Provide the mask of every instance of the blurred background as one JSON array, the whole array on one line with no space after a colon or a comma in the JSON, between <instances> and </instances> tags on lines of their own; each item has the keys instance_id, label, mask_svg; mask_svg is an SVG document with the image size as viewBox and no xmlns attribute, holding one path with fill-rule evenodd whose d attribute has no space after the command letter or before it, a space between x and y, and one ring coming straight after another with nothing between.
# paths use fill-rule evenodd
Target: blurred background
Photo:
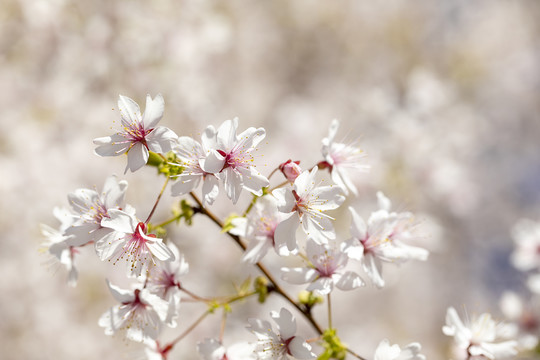
<instances>
[{"instance_id":1,"label":"blurred background","mask_svg":"<svg viewBox=\"0 0 540 360\"><path fill-rule=\"evenodd\" d=\"M67 287L65 271L38 250L43 239L38 224L58 225L51 212L54 206L67 206L67 194L81 187L101 189L105 178L113 173L130 182L127 199L143 217L148 213L163 183L152 168L123 175L126 158L100 158L93 154L92 139L112 134L112 122L119 119L116 103L119 93L135 99L143 111L145 95L163 94L166 104L162 123L180 135L198 135L208 124L219 126L224 120L239 116L240 130L253 126L267 129L266 144L260 147L259 169L266 175L286 159L301 160L306 169L321 160L321 142L333 117L342 121L336 140L357 141L367 153L371 172L354 177L360 194L347 202L366 218L376 207L376 191L381 190L392 200L395 209L416 212L426 233L421 244L432 252L427 262L384 267L388 286L380 291L372 287L336 295L334 321L344 341L363 356L371 358L377 344L385 338L402 346L418 340L429 359L447 359L450 340L441 331L448 305L477 314L488 311L503 320L497 302L505 289L525 293L524 277L510 265L509 256L514 248L509 229L521 218L540 218L540 3L533 1L322 1L307 0L243 1L133 1L5 0L0 3L0 221L3 236L0 245L0 358L5 359L144 359L143 347L123 340L121 336L106 337L96 323L100 315L115 303L105 284L105 277L125 285L124 271L103 265L90 248L79 255L80 277L77 288ZM257 271L238 263L241 255L235 245L203 218L196 218L194 228L182 226L170 231L171 238L186 255L191 268L184 285L205 296L233 294L232 284ZM225 344L256 338L243 328L247 317L269 318L268 312L284 304L275 297L262 306L251 300L235 306L225 334ZM220 315L214 315L177 346L170 358L196 359L194 342L218 335ZM175 337L205 310L203 305L183 304L178 328L162 335L165 342ZM349 237L349 215L345 208L334 214L341 239ZM224 199L214 206L220 216L241 211L249 196L245 193L238 208ZM175 200L166 195L154 218L166 219ZM303 319L297 319L306 338L315 336ZM326 313L321 309L316 315L324 325ZM277 270L283 264L271 262L270 267ZM303 288L290 286L292 295Z\"/></svg>"}]
</instances>

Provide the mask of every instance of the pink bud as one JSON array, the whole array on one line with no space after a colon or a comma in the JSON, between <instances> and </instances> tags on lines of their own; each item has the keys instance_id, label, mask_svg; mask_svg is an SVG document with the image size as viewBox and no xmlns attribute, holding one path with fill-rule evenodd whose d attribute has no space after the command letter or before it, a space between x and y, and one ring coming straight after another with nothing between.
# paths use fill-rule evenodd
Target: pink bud
<instances>
[{"instance_id":1,"label":"pink bud","mask_svg":"<svg viewBox=\"0 0 540 360\"><path fill-rule=\"evenodd\" d=\"M299 165L300 161L293 161L289 159L288 161L279 165L279 168L288 181L292 182L301 174L302 170Z\"/></svg>"}]
</instances>

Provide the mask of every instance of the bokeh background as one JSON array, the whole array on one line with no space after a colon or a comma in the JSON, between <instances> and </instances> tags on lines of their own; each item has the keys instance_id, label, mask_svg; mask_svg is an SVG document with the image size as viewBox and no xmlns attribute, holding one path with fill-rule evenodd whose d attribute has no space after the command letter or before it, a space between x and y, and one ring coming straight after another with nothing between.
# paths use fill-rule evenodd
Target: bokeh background
<instances>
[{"instance_id":1,"label":"bokeh background","mask_svg":"<svg viewBox=\"0 0 540 360\"><path fill-rule=\"evenodd\" d=\"M334 320L344 341L368 359L381 339L404 345L418 340L429 359L447 359L450 340L441 334L446 308L451 305L472 314L487 311L502 319L497 304L504 289L525 292L523 275L512 268L508 259L513 247L509 229L521 217L540 218L540 3L533 1L315 1L311 0L239 1L133 1L5 0L0 3L0 200L2 238L0 245L0 358L5 359L143 359L142 347L115 337L105 337L96 319L115 302L105 286L105 277L125 285L124 271L101 264L90 249L79 256L80 278L76 289L65 285L65 271L38 250L43 239L38 224L58 225L51 212L54 206L67 206L66 194L80 187L101 187L106 177L114 173L130 182L127 199L143 217L148 213L163 182L150 167L124 176L125 158L100 158L93 154L92 139L110 134L112 122L120 117L115 105L119 93L131 97L143 106L146 94L163 94L167 105L162 123L180 135L196 135L206 126L239 116L241 129L263 126L267 131L266 143L260 150L259 168L266 174L289 157L308 168L320 160L321 142L333 117L342 120L337 139L357 140L368 155L371 173L357 175L358 197L347 201L365 217L376 208L375 192L382 189L397 209L416 212L427 235L420 240L432 253L427 263L411 263L401 267L387 267L388 285L383 291L371 288L336 295ZM170 237L186 255L192 269L184 283L204 295L232 294L233 284L256 272L238 262L241 252L204 218L196 219L193 229L182 226L171 230ZM256 338L243 328L247 316L267 317L270 310L284 305L278 297L261 307L252 300L235 307L225 335L225 344ZM218 335L220 315L213 316L174 349L171 359L195 359L194 342ZM179 328L162 335L165 340L173 339L205 309L201 305L185 303L181 311ZM348 237L349 215L345 210L335 213L341 239ZM167 194L155 217L166 219L173 200ZM239 210L225 199L214 206L219 215ZM298 320L305 338L314 335L302 319ZM326 313L321 309L316 315L324 325ZM276 270L282 265L276 261L268 265ZM302 287L288 287L293 294Z\"/></svg>"}]
</instances>

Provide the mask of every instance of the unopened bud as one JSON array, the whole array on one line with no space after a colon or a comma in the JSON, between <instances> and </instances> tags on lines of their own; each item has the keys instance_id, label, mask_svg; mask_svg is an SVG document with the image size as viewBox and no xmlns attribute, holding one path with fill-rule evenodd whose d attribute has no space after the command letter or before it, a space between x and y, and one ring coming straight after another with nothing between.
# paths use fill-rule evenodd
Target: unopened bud
<instances>
[{"instance_id":1,"label":"unopened bud","mask_svg":"<svg viewBox=\"0 0 540 360\"><path fill-rule=\"evenodd\" d=\"M288 181L292 182L301 174L302 170L299 165L300 161L293 161L289 159L288 161L279 165L279 168Z\"/></svg>"}]
</instances>

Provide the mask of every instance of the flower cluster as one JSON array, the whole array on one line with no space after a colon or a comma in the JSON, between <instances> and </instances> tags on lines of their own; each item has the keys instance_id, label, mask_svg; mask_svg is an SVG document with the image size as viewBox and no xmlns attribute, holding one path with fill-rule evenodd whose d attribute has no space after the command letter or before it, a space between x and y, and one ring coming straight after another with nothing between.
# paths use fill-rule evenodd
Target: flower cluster
<instances>
[{"instance_id":1,"label":"flower cluster","mask_svg":"<svg viewBox=\"0 0 540 360\"><path fill-rule=\"evenodd\" d=\"M276 166L267 178L258 171L255 163L258 146L266 135L265 129L251 127L239 132L239 119L227 120L218 127L208 126L197 140L157 125L164 113L164 100L160 94L154 98L148 95L143 116L135 101L122 95L118 100L122 129L110 136L95 139L95 154L102 156L127 155L126 170L137 171L147 164L158 168L158 174L166 176L166 182L145 221L140 220L134 207L125 202L128 183L113 176L106 180L102 191L79 189L68 195L69 207L54 209L54 215L61 222L58 230L42 225L42 233L48 239L43 245L69 272L68 283L74 287L77 277L75 258L80 248L92 244L99 259L114 264L125 263L127 275L133 282L125 290L107 281L108 288L117 303L103 314L98 322L108 336L122 332L127 339L146 344L145 353L149 360L167 359L172 349L207 316L222 308L223 315L219 338L214 335L198 342L197 351L203 360L260 359L343 359L348 354L364 359L339 339L337 330L332 323L330 295L334 290L356 291L367 284L357 272L361 268L371 284L380 289L385 286L382 269L384 263L400 264L412 260L428 260L428 250L412 245L420 238L419 225L412 212L393 212L390 200L381 192L377 192L378 208L365 221L355 210L357 184L351 172L366 172L365 154L355 143L340 143L335 140L339 126L337 119L331 122L328 136L322 139L321 161L303 171L299 161L287 160ZM167 237L167 226L183 219L188 226L197 214L206 216L243 249L242 261L258 268L263 274L252 283L249 278L236 288L234 294L223 296L199 296L184 286L183 277L188 275L189 267L181 248L185 244ZM515 343L487 313L464 324L451 307L443 331L456 339L456 357L463 358L505 359L515 355ZM298 334L295 315L285 307L270 313L277 326L273 327L268 321L255 318L244 319L257 342L245 341L226 347L227 314L231 312L233 303L255 296L263 303L271 294L277 294L313 327L315 334L309 340ZM281 278L288 283L300 285L307 284L305 295L296 302L278 283L265 263L270 255L276 258L301 259L303 266L281 267ZM377 360L424 360L419 343L411 343L403 348L383 339L372 357ZM210 208L223 191L234 206L246 191L252 195L251 204L239 215L232 214L222 221ZM170 180L170 196L183 197L173 211L173 217L156 224L150 221ZM186 326L179 313L182 296L187 296L191 302L204 304L207 310L190 326ZM341 240L334 229L336 212L347 200L350 205L350 239ZM326 296L328 308L328 328L323 329L311 311ZM525 269L540 268L540 262L528 250L513 257ZM173 340L166 342L160 339L164 328L182 326L188 328ZM271 178L275 173L284 175L285 181L271 187ZM527 249L536 246L536 240L527 239L524 243Z\"/></svg>"}]
</instances>

